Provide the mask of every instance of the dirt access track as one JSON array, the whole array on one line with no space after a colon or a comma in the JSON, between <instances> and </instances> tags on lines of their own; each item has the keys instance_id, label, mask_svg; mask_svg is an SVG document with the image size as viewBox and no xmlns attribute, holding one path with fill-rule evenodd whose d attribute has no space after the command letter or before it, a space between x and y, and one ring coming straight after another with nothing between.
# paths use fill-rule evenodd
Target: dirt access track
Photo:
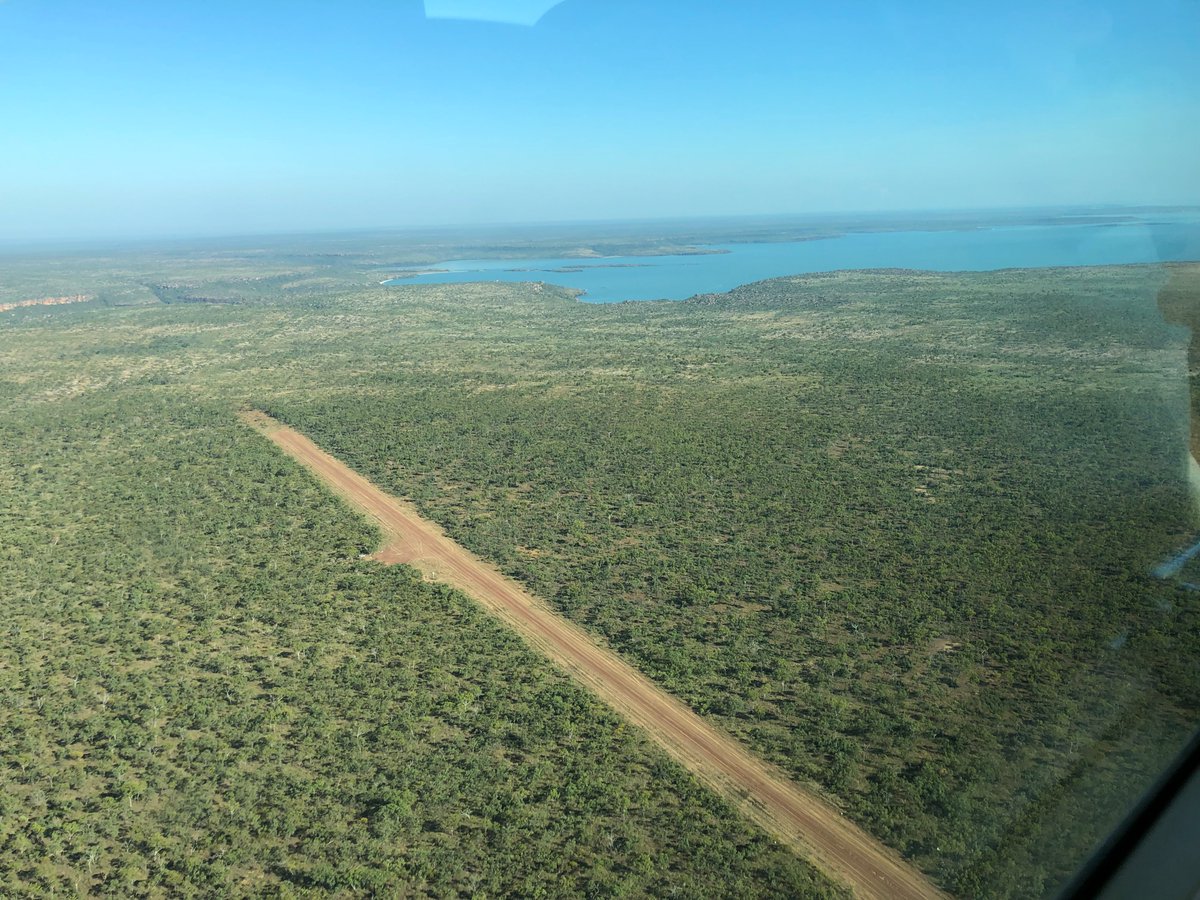
<instances>
[{"instance_id":1,"label":"dirt access track","mask_svg":"<svg viewBox=\"0 0 1200 900\"><path fill-rule=\"evenodd\" d=\"M382 527L386 543L373 557L383 563L407 563L427 577L458 588L505 623L632 723L638 725L676 760L763 829L847 885L860 897L896 900L945 896L919 871L847 819L830 804L791 781L784 773L750 753L729 735L710 724L512 580L447 537L439 527L421 517L415 508L381 490L294 430L260 412L244 412L241 417Z\"/></svg>"}]
</instances>

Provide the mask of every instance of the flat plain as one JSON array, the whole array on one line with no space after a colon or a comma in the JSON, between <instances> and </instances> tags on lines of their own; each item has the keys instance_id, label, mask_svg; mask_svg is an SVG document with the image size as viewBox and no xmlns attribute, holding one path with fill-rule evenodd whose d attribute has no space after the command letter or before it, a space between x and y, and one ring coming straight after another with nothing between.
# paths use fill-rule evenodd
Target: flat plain
<instances>
[{"instance_id":1,"label":"flat plain","mask_svg":"<svg viewBox=\"0 0 1200 900\"><path fill-rule=\"evenodd\" d=\"M379 286L370 277L281 254L232 254L22 262L5 301L93 294L87 303L12 308L0 320L1 554L7 636L0 648L0 726L6 746L0 866L25 893L201 894L214 883L231 893L574 893L837 894L840 889L775 842L455 592L367 559L379 535L301 469L237 421L240 408L262 408L397 496L689 707L830 804L950 891L965 896L1032 896L1053 890L1190 733L1198 704L1196 601L1187 587L1151 578L1152 565L1190 540L1197 521L1188 482L1188 333L1163 319L1159 297L1194 298L1198 268L1186 265L972 273L863 272L780 279L682 303L586 305L548 285Z\"/></svg>"}]
</instances>

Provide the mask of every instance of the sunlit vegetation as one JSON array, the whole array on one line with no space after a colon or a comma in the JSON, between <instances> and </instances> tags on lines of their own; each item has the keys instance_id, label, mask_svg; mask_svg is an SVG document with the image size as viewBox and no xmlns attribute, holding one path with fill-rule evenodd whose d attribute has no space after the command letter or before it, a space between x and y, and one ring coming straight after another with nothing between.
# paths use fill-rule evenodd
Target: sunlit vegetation
<instances>
[{"instance_id":1,"label":"sunlit vegetation","mask_svg":"<svg viewBox=\"0 0 1200 900\"><path fill-rule=\"evenodd\" d=\"M264 407L423 511L468 547L500 565L660 682L964 896L1035 896L1056 886L1182 742L1200 706L1197 595L1147 574L1196 527L1187 481L1187 334L1158 313L1161 267L968 274L839 274L773 281L686 303L592 306L520 285L327 288L320 279L239 290L235 276L190 274L184 296L228 300L9 312L0 324L5 640L0 658L0 725L7 746L0 859L34 895L47 886L195 890L215 880L233 890L368 890L405 883L432 893L557 892L807 893L821 882L721 806L585 695L458 596L358 559L373 534L235 418L240 405ZM144 263L146 285L184 284Z\"/></svg>"},{"instance_id":2,"label":"sunlit vegetation","mask_svg":"<svg viewBox=\"0 0 1200 900\"><path fill-rule=\"evenodd\" d=\"M198 405L153 386L126 386L79 398L20 404L5 398L5 439L0 451L3 617L0 646L0 864L6 897L96 892L116 896L391 894L401 889L430 895L716 893L729 896L824 893L831 889L791 853L756 833L630 729L456 593L421 581L409 570L359 561L377 538L372 530L229 414L228 405Z\"/></svg>"}]
</instances>

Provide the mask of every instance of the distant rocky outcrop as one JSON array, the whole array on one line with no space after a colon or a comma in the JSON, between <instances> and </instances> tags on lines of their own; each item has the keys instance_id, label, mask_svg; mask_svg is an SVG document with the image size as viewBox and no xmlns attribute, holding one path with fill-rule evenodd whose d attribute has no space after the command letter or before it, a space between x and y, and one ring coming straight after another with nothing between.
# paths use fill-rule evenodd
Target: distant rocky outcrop
<instances>
[{"instance_id":1,"label":"distant rocky outcrop","mask_svg":"<svg viewBox=\"0 0 1200 900\"><path fill-rule=\"evenodd\" d=\"M56 305L83 302L95 299L94 295L77 294L57 297L50 297L24 300L7 303L0 303L0 312L27 307Z\"/></svg>"}]
</instances>

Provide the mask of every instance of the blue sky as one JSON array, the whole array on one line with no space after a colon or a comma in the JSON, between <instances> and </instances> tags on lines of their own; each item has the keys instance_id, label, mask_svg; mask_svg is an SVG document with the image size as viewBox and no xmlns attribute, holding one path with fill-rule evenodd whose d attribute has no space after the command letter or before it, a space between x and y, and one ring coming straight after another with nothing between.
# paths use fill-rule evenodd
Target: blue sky
<instances>
[{"instance_id":1,"label":"blue sky","mask_svg":"<svg viewBox=\"0 0 1200 900\"><path fill-rule=\"evenodd\" d=\"M1087 3L823 2L748 0L691 3L620 0L442 0L389 2L0 0L0 238L191 234L436 224L1100 203L1198 203L1200 192L1200 0Z\"/></svg>"}]
</instances>

